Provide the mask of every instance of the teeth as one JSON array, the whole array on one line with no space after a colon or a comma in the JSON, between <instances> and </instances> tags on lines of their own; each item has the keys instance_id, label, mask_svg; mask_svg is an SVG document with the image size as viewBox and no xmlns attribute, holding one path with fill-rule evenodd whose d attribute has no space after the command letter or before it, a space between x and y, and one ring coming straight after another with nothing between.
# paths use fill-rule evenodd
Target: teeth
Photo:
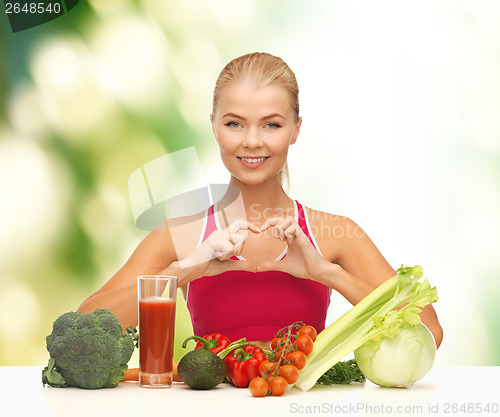
<instances>
[{"instance_id":1,"label":"teeth","mask_svg":"<svg viewBox=\"0 0 500 417\"><path fill-rule=\"evenodd\" d=\"M242 158L244 157L240 158L244 161L251 163L257 163L262 161L266 159L267 158Z\"/></svg>"}]
</instances>

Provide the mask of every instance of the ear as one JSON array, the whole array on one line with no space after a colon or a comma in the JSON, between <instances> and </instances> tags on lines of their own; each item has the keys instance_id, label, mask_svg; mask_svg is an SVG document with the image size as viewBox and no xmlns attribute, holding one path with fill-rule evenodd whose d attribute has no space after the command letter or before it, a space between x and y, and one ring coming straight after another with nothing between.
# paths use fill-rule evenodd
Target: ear
<instances>
[{"instance_id":1,"label":"ear","mask_svg":"<svg viewBox=\"0 0 500 417\"><path fill-rule=\"evenodd\" d=\"M217 142L217 136L215 132L214 119L213 114L210 114L210 121L212 126L212 130L214 134L216 140Z\"/></svg>"},{"instance_id":2,"label":"ear","mask_svg":"<svg viewBox=\"0 0 500 417\"><path fill-rule=\"evenodd\" d=\"M302 117L299 117L298 121L296 125L295 131L291 139L290 144L294 144L297 140L298 136L299 135L302 121Z\"/></svg>"}]
</instances>

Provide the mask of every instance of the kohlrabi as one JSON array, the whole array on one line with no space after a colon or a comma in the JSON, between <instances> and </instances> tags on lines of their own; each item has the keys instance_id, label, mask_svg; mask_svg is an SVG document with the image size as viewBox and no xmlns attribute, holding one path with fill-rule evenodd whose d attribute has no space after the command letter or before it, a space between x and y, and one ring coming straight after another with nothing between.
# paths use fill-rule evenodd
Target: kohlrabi
<instances>
[{"instance_id":1,"label":"kohlrabi","mask_svg":"<svg viewBox=\"0 0 500 417\"><path fill-rule=\"evenodd\" d=\"M386 337L376 340L370 340L354 351L355 358L358 366L367 379L376 384L385 387L411 387L413 383L422 378L427 374L433 365L436 349L434 338L430 332L423 324L421 323L415 325L403 324L398 334L392 338Z\"/></svg>"},{"instance_id":2,"label":"kohlrabi","mask_svg":"<svg viewBox=\"0 0 500 417\"><path fill-rule=\"evenodd\" d=\"M307 364L300 372L296 385L303 391L309 390L324 373L347 355L353 352L369 341L380 342L385 338L392 339L408 326L419 326L421 309L430 303L437 301L437 292L435 287L431 287L427 279L418 282L424 273L420 266L402 267L397 270L397 274L378 287L346 313L331 324L318 335L312 351L307 358ZM410 349L410 346L405 346L402 338L400 349ZM418 368L419 364L408 364L406 366Z\"/></svg>"}]
</instances>

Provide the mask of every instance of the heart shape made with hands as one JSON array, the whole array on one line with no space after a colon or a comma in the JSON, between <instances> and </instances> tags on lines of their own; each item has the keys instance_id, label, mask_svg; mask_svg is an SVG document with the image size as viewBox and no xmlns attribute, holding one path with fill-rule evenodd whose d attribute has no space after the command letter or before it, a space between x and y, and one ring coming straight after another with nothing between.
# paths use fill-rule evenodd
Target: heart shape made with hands
<instances>
[{"instance_id":1,"label":"heart shape made with hands","mask_svg":"<svg viewBox=\"0 0 500 417\"><path fill-rule=\"evenodd\" d=\"M180 268L187 268L204 264L206 269L202 269L203 275L214 275L233 270L253 272L277 271L284 272L299 278L317 280L318 275L326 262L297 223L294 218L278 218L268 220L260 229L251 223L240 220L233 223L225 229L215 231L192 253L180 262ZM285 241L287 245L285 258L278 260L270 260L255 262L244 259L232 259L241 254L248 232L261 233L271 228L272 237Z\"/></svg>"},{"instance_id":2,"label":"heart shape made with hands","mask_svg":"<svg viewBox=\"0 0 500 417\"><path fill-rule=\"evenodd\" d=\"M255 230L255 226L249 222L244 228L255 233L261 233L270 229L273 237L286 242L287 246L286 253L286 257L279 260L267 260L256 263L248 260L230 260L231 256L240 254L244 244L245 238L239 241L229 238L233 244L233 253L229 252L219 259L227 262L231 262L224 266L228 269L234 269L255 272L276 271L288 273L299 278L314 279L309 273L324 260L292 216L287 218L276 218L270 219L259 229Z\"/></svg>"}]
</instances>

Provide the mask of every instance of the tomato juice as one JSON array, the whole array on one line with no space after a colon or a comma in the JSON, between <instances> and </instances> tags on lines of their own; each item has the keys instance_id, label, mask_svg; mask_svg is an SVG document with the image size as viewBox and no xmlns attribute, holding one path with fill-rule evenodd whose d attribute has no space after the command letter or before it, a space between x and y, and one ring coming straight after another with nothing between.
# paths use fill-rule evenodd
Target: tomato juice
<instances>
[{"instance_id":1,"label":"tomato juice","mask_svg":"<svg viewBox=\"0 0 500 417\"><path fill-rule=\"evenodd\" d=\"M176 300L157 297L144 298L139 300L139 353L141 380L145 385L149 385L148 380L151 384L160 383L166 378L171 380L173 365L173 357L175 314Z\"/></svg>"}]
</instances>

